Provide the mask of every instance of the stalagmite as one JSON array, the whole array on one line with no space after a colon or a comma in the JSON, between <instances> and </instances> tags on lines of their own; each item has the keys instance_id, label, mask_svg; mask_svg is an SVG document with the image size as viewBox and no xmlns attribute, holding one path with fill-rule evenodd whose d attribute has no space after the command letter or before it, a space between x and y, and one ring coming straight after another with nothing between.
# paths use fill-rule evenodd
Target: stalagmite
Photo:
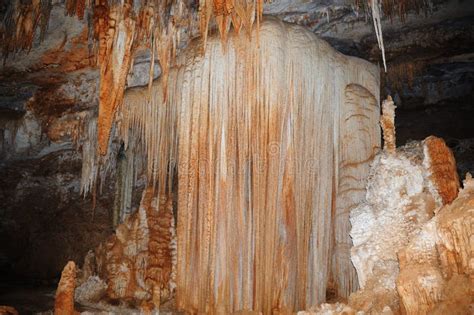
<instances>
[{"instance_id":1,"label":"stalagmite","mask_svg":"<svg viewBox=\"0 0 474 315\"><path fill-rule=\"evenodd\" d=\"M387 99L382 102L382 114L380 122L381 127L383 131L384 145L384 150L390 153L395 153L396 149L396 138L395 133L396 135L395 124L395 111L396 107L390 95Z\"/></svg>"},{"instance_id":2,"label":"stalagmite","mask_svg":"<svg viewBox=\"0 0 474 315\"><path fill-rule=\"evenodd\" d=\"M74 307L74 293L76 282L76 267L74 261L69 261L62 271L61 278L57 288L54 309L54 315L69 315L76 314Z\"/></svg>"},{"instance_id":3,"label":"stalagmite","mask_svg":"<svg viewBox=\"0 0 474 315\"><path fill-rule=\"evenodd\" d=\"M176 170L178 177L178 236L177 306L189 312L230 312L244 310L260 311L268 315L272 310L289 311L301 310L324 300L331 270L341 293L346 296L356 288L356 279L349 258L350 246L348 216L349 210L361 200L369 163L379 146L378 69L359 59L345 57L304 29L268 19L260 25L258 42L256 28L251 39L230 33L228 41L223 45L220 38L209 37L204 55L199 52L200 43L194 43L176 60L176 66L170 69L166 93L160 80L154 83L150 95L147 88L137 88L127 92L119 112L121 137L127 143L130 130L140 130L148 162L148 179L156 183L158 193L170 191ZM335 240L331 238L331 233L338 234ZM337 264L332 268L332 256ZM332 250L335 243L338 248L336 252Z\"/></svg>"},{"instance_id":4,"label":"stalagmite","mask_svg":"<svg viewBox=\"0 0 474 315\"><path fill-rule=\"evenodd\" d=\"M349 216L350 210L359 204L365 198L365 191L366 177L369 172L369 163L373 158L379 148L377 145L379 136L378 127L374 126L374 122L379 116L376 100L370 92L359 85L353 84L346 86L344 93L346 110L340 115L339 130L339 151L338 185L335 189L337 200L333 200L335 212L331 214L334 227L330 233L334 235L333 264L332 274L334 278L335 291L338 296L347 298L349 294L358 288L356 272L350 260L350 250L352 243L348 232L350 228Z\"/></svg>"},{"instance_id":5,"label":"stalagmite","mask_svg":"<svg viewBox=\"0 0 474 315\"><path fill-rule=\"evenodd\" d=\"M437 192L438 192L443 204L447 204L453 201L458 194L459 186L459 179L456 168L456 162L453 154L442 139L432 136L430 136L424 140L424 154L426 158L424 162L429 169L431 176L431 181L434 185Z\"/></svg>"},{"instance_id":6,"label":"stalagmite","mask_svg":"<svg viewBox=\"0 0 474 315\"><path fill-rule=\"evenodd\" d=\"M410 250L405 249L415 236L428 233L433 228L426 224L446 201L439 196L450 186L449 192L456 192L449 197L456 197L458 187L455 162L451 152L442 139L430 137L424 141L411 143L391 153L384 151L377 156L372 164L367 187L366 202L351 211L351 219L352 227L351 234L354 245L351 251L351 258L356 269L361 290L351 295L349 302L353 308L378 315L386 306L396 313L400 308L396 285L400 267L416 258L410 258ZM420 246L434 247L435 240L425 236ZM412 255L421 255L424 248ZM419 299L411 295L415 302ZM398 254L406 250L405 254ZM420 314L415 312L409 314Z\"/></svg>"},{"instance_id":7,"label":"stalagmite","mask_svg":"<svg viewBox=\"0 0 474 315\"><path fill-rule=\"evenodd\" d=\"M92 270L94 274L87 273L87 279L83 279L83 283L80 288L82 293L80 297L84 302L96 302L97 298L101 293L104 280L106 284L106 296L111 300L133 301L138 305L154 309L159 309L160 303L169 300L174 294L175 281L174 276L175 248L174 219L172 209L172 200L164 196L156 197L152 186L144 191L139 210L125 219L123 223L118 226L114 235L96 249L93 256L88 255L83 268L85 270ZM83 291L87 288L94 290L89 294ZM87 301L88 295L91 300Z\"/></svg>"}]
</instances>

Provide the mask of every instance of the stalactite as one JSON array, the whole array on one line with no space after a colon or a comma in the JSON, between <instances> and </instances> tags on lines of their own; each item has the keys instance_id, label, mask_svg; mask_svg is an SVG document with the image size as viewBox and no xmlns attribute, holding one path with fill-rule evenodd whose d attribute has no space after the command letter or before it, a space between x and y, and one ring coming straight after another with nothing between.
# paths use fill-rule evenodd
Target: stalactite
<instances>
[{"instance_id":1,"label":"stalactite","mask_svg":"<svg viewBox=\"0 0 474 315\"><path fill-rule=\"evenodd\" d=\"M5 61L9 54L21 50L29 51L31 49L36 29L40 26L40 38L43 38L49 19L51 8L51 0L34 0L25 2L18 0L8 1L7 8L3 20L0 25L0 35L2 50Z\"/></svg>"},{"instance_id":2,"label":"stalactite","mask_svg":"<svg viewBox=\"0 0 474 315\"><path fill-rule=\"evenodd\" d=\"M432 6L432 2L429 0L381 0L380 5L383 15L388 17L392 20L396 15L403 22L404 22L409 11L414 11L418 14L422 13L427 14L431 10ZM371 4L370 3L371 0L355 0L355 8L361 8L365 13L367 17L369 14Z\"/></svg>"},{"instance_id":3,"label":"stalactite","mask_svg":"<svg viewBox=\"0 0 474 315\"><path fill-rule=\"evenodd\" d=\"M386 59L385 54L385 50L383 41L383 37L381 23L380 2L380 0L371 0L371 5L372 17L378 45L381 51L383 62L385 72L387 72Z\"/></svg>"},{"instance_id":4,"label":"stalactite","mask_svg":"<svg viewBox=\"0 0 474 315\"><path fill-rule=\"evenodd\" d=\"M113 150L109 150L105 156L98 155L97 130L97 117L93 114L88 114L82 117L82 123L79 124L80 128L76 145L77 149L82 152L81 188L81 194L85 197L90 193L92 194L94 206L95 204L96 195L102 191L102 187L107 177L112 171L116 169L116 162L115 154L118 150L110 144L108 146L113 148ZM133 159L137 164L137 169L141 169L142 160L137 157ZM136 172L134 176L134 183L136 179ZM115 128L112 133L115 134Z\"/></svg>"},{"instance_id":5,"label":"stalactite","mask_svg":"<svg viewBox=\"0 0 474 315\"><path fill-rule=\"evenodd\" d=\"M138 138L137 138L132 131L132 138L127 148L125 150L124 146L119 150L117 158L117 174L115 194L113 222L114 227L123 221L126 217L132 213L132 194L139 174L142 174L144 170L143 165L143 155L140 149L141 144Z\"/></svg>"},{"instance_id":6,"label":"stalactite","mask_svg":"<svg viewBox=\"0 0 474 315\"><path fill-rule=\"evenodd\" d=\"M122 100L127 75L135 50L142 45L152 51L151 72L153 67L155 53L159 57L164 78L161 83L167 85L167 73L175 54L180 28L186 27L191 28L192 19L188 13L183 0L165 1L134 1L132 6L128 1L86 0L67 0L65 4L66 15L75 15L82 20L87 11L89 32L89 42L93 37L97 42L97 61L101 68L98 140L100 154L105 156L112 123L115 118L116 111ZM5 58L12 52L31 49L35 29L40 26L42 39L46 30L52 5L50 0L34 0L25 4L19 0L10 2L0 29L0 37ZM226 41L231 23L238 33L243 26L250 34L255 19L258 29L263 12L263 0L201 0L199 4L201 33L205 48L211 16L215 18L223 43ZM395 7L394 1L371 0L372 16L379 46L382 51L385 71L386 64L381 25L381 17L380 6L384 9ZM399 5L399 12L405 12L410 6L406 4L411 1L402 1Z\"/></svg>"},{"instance_id":7,"label":"stalactite","mask_svg":"<svg viewBox=\"0 0 474 315\"><path fill-rule=\"evenodd\" d=\"M82 160L81 183L81 194L85 196L89 193L93 191L93 189L96 185L97 177L98 179L99 163L99 157L96 152L97 140L97 124L96 119L91 117L87 117L83 124L83 129L80 133L82 138L79 141L79 146L82 153Z\"/></svg>"},{"instance_id":8,"label":"stalactite","mask_svg":"<svg viewBox=\"0 0 474 315\"><path fill-rule=\"evenodd\" d=\"M204 55L198 52L199 43L194 43L177 59L175 67L170 68L169 77L175 84L164 86L160 80L153 83L150 95L147 87L127 90L120 112L120 134L126 146L130 143L130 131L138 129L144 142L148 179L157 185L158 194L169 191L176 171L178 176L177 306L191 312L254 310L268 313L272 310L293 311L324 301L331 254L331 208L334 204L342 214L358 201L359 195L343 194L353 187L363 187L366 167L379 144L378 115L378 70L368 63L338 54L308 31L279 22L267 21L261 25L259 43L231 34L224 48L220 38L209 37ZM350 267L349 248L342 246L338 255L340 270ZM344 292L354 290L354 281L339 273ZM348 242L348 225L336 224L341 241ZM343 180L343 176L354 177L358 183Z\"/></svg>"},{"instance_id":9,"label":"stalactite","mask_svg":"<svg viewBox=\"0 0 474 315\"><path fill-rule=\"evenodd\" d=\"M99 151L102 156L107 153L110 134L114 117L117 107L121 102L128 72L130 66L132 55L131 49L132 47L135 29L135 22L130 15L131 8L125 5L122 7L115 6L111 8L108 18L109 24L109 29L105 40L106 46L106 50L100 70L100 82L98 128L98 141Z\"/></svg>"}]
</instances>

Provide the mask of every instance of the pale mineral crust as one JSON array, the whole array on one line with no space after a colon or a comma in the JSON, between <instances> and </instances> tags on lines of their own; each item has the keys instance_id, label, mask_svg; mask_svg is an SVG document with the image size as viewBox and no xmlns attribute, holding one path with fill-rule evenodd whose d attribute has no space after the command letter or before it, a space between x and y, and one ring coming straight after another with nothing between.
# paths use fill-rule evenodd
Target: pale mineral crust
<instances>
[{"instance_id":1,"label":"pale mineral crust","mask_svg":"<svg viewBox=\"0 0 474 315\"><path fill-rule=\"evenodd\" d=\"M422 142L413 142L392 152L386 150L377 155L372 164L367 186L366 201L351 211L351 219L352 227L351 234L354 246L351 250L351 258L356 268L361 289L350 296L349 305L355 309L374 314L378 314L388 307L392 312L405 311L400 307L397 286L400 267L411 259L406 256L416 257L420 255L433 262L437 261L435 255L430 256L418 251L410 252L408 244L416 237L422 237L424 247L419 248L427 252L435 246L435 240L429 236L430 227L428 223L436 211L456 197L459 184L457 180L456 165L451 152L442 139L431 137ZM428 297L408 297L420 302L431 299ZM431 273L431 277L441 277L440 269L436 269L438 273ZM434 286L431 295L439 295ZM422 269L423 273L430 273L429 269Z\"/></svg>"}]
</instances>

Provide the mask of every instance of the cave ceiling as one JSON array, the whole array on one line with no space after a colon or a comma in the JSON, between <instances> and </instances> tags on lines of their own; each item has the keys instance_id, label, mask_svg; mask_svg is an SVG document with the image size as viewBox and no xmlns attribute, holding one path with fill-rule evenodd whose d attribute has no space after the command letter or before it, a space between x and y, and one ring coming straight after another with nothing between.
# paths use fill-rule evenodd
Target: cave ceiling
<instances>
[{"instance_id":1,"label":"cave ceiling","mask_svg":"<svg viewBox=\"0 0 474 315\"><path fill-rule=\"evenodd\" d=\"M383 70L383 63L370 12L367 6L353 0L320 1L290 0L276 0L263 3L263 15L271 15L288 22L303 25L327 41L340 52L365 59L381 66L382 82L382 95L391 94L400 109L425 110L430 107L457 106L464 110L467 100L471 98L474 84L474 54L472 50L474 42L474 3L470 1L403 1L404 8L383 14L382 21L383 38L388 69L387 74ZM50 116L47 120L67 114L96 108L99 101L99 83L100 72L90 52L87 29L87 19L65 14L66 1L53 1L48 25L42 40L37 29L30 48L9 54L0 69L0 112L19 116L29 107L38 114ZM159 55L154 54L153 70L150 71L151 54L146 50L138 50L134 55L126 86L130 87L147 84L151 73L155 79L161 74ZM178 51L186 46L190 39L200 36L199 23L191 23L179 30ZM186 1L191 19L195 22L199 19L198 4L194 1ZM9 0L1 0L0 5L0 20L5 18ZM209 29L217 29L216 23L211 20ZM457 132L473 132L469 129Z\"/></svg>"}]
</instances>

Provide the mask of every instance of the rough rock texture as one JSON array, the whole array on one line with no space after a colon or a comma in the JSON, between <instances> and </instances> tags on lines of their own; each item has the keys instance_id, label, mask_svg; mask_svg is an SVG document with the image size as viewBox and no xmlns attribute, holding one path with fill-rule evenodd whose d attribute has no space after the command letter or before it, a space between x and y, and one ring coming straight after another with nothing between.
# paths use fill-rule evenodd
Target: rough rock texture
<instances>
[{"instance_id":1,"label":"rough rock texture","mask_svg":"<svg viewBox=\"0 0 474 315\"><path fill-rule=\"evenodd\" d=\"M297 312L297 315L355 315L356 311L349 306L341 303L337 303L333 304L324 303L319 306L311 309L307 311L301 311Z\"/></svg>"},{"instance_id":2,"label":"rough rock texture","mask_svg":"<svg viewBox=\"0 0 474 315\"><path fill-rule=\"evenodd\" d=\"M146 189L143 194L139 210L132 215L126 218L124 222L118 226L114 234L106 241L98 246L93 254L88 254L83 267L81 283L78 289L78 300L89 303L97 302L102 296L103 280L106 284L106 290L105 294L108 300L127 302L136 307L155 309L172 297L174 290L174 258L176 254L174 228L174 219L172 209L172 199L164 197L156 197L153 187ZM90 288L93 292L88 291Z\"/></svg>"},{"instance_id":3,"label":"rough rock texture","mask_svg":"<svg viewBox=\"0 0 474 315\"><path fill-rule=\"evenodd\" d=\"M90 276L84 279L87 279L81 283L76 287L75 294L75 301L86 304L95 303L99 302L106 294L107 286L106 282L101 279L97 276ZM85 268L87 266L85 262Z\"/></svg>"},{"instance_id":4,"label":"rough rock texture","mask_svg":"<svg viewBox=\"0 0 474 315\"><path fill-rule=\"evenodd\" d=\"M387 305L393 311L399 311L398 296L396 290L396 282L399 271L399 266L397 253L404 248L443 203L444 198L440 197L446 189L452 186L455 190L447 189L456 196L458 185L455 163L449 150L441 139L431 137L420 143L412 143L404 147L399 148L396 153L382 152L373 161L367 187L366 202L351 211L351 219L352 227L351 234L354 246L351 250L351 257L357 272L361 290L350 296L350 305L356 309L375 313L382 312ZM450 194L448 200L453 197Z\"/></svg>"},{"instance_id":5,"label":"rough rock texture","mask_svg":"<svg viewBox=\"0 0 474 315\"><path fill-rule=\"evenodd\" d=\"M397 289L400 296L402 312L408 314L469 314L472 310L474 299L474 245L473 241L474 223L474 182L469 175L464 182L464 189L460 191L459 195L452 203L441 208L434 218L423 226L422 230L410 240L408 246L399 252L400 272L397 281Z\"/></svg>"},{"instance_id":6,"label":"rough rock texture","mask_svg":"<svg viewBox=\"0 0 474 315\"><path fill-rule=\"evenodd\" d=\"M113 189L105 185L104 192L97 200L95 211L90 198L83 199L80 194L81 159L71 144L52 144L39 149L39 153L20 159L5 160L0 162L0 243L0 265L2 282L6 282L10 278L22 279L27 278L46 280L58 278L63 267L69 260L81 261L89 249L96 246L112 232L109 204L113 203L113 196L105 191Z\"/></svg>"}]
</instances>

